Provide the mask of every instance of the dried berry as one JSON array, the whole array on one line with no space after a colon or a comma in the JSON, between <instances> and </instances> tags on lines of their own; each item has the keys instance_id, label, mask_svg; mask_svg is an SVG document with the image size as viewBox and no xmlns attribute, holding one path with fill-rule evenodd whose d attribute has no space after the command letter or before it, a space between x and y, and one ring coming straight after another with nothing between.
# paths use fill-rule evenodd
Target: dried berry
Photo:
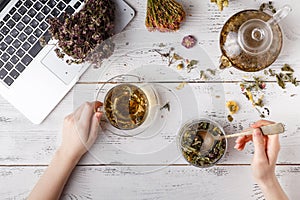
<instances>
[{"instance_id":1,"label":"dried berry","mask_svg":"<svg viewBox=\"0 0 300 200\"><path fill-rule=\"evenodd\" d=\"M181 4L180 4L173 0L148 0L147 3L147 12L146 16L145 25L149 31L152 31L157 30L161 32L165 32L174 31L178 30L180 27L180 23L184 20L185 16L185 12Z\"/></svg>"},{"instance_id":2,"label":"dried berry","mask_svg":"<svg viewBox=\"0 0 300 200\"><path fill-rule=\"evenodd\" d=\"M227 118L229 122L232 122L234 120L232 116L230 115L228 115Z\"/></svg>"},{"instance_id":3,"label":"dried berry","mask_svg":"<svg viewBox=\"0 0 300 200\"><path fill-rule=\"evenodd\" d=\"M187 48L191 48L195 46L197 41L195 37L191 35L187 35L189 36L185 36L183 39L181 44L185 47Z\"/></svg>"},{"instance_id":4,"label":"dried berry","mask_svg":"<svg viewBox=\"0 0 300 200\"><path fill-rule=\"evenodd\" d=\"M54 39L58 40L58 45L62 50L66 54L74 59L66 62L71 63L79 63L84 61L85 59L94 48L105 40L112 36L114 27L113 20L114 22L114 3L110 0L87 0L83 8L78 12L73 15L67 14L69 13L64 13L62 20L58 18L53 18L49 20L50 27L49 31Z\"/></svg>"}]
</instances>

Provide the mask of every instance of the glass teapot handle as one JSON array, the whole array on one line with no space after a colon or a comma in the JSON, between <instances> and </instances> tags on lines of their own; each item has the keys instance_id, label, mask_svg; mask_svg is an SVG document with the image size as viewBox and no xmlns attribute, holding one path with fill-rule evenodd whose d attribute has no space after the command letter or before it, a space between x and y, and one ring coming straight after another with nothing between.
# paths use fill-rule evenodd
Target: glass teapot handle
<instances>
[{"instance_id":1,"label":"glass teapot handle","mask_svg":"<svg viewBox=\"0 0 300 200\"><path fill-rule=\"evenodd\" d=\"M286 5L284 6L275 13L267 22L270 26L276 25L278 23L288 15L292 10L292 8L288 5Z\"/></svg>"}]
</instances>

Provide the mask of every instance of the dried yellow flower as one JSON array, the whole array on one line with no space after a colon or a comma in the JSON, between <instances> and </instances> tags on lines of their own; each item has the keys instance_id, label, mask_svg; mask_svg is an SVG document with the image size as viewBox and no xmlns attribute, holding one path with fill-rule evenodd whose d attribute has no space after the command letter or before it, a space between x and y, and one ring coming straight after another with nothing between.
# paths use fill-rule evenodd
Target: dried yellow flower
<instances>
[{"instance_id":1,"label":"dried yellow flower","mask_svg":"<svg viewBox=\"0 0 300 200\"><path fill-rule=\"evenodd\" d=\"M228 7L229 2L227 1L229 0L211 0L212 3L216 3L220 11L222 11L224 7Z\"/></svg>"},{"instance_id":2,"label":"dried yellow flower","mask_svg":"<svg viewBox=\"0 0 300 200\"><path fill-rule=\"evenodd\" d=\"M233 101L227 101L226 105L230 112L230 114L234 114L239 110L239 106L238 106L237 102Z\"/></svg>"}]
</instances>

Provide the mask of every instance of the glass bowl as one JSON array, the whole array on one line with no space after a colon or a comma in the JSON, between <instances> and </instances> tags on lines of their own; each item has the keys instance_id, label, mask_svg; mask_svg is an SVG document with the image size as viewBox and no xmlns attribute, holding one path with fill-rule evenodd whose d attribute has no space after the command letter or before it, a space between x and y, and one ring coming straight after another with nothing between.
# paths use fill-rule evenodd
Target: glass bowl
<instances>
[{"instance_id":1,"label":"glass bowl","mask_svg":"<svg viewBox=\"0 0 300 200\"><path fill-rule=\"evenodd\" d=\"M196 119L186 123L180 130L178 136L178 146L185 160L194 166L202 168L209 167L213 166L220 161L223 156L224 156L227 149L227 140L223 139L218 141L214 141L212 146L207 152L202 152L201 146L205 138L205 134L212 134L216 136L219 135L225 135L223 128L217 123L209 119L203 118L199 118L201 119Z\"/></svg>"}]
</instances>

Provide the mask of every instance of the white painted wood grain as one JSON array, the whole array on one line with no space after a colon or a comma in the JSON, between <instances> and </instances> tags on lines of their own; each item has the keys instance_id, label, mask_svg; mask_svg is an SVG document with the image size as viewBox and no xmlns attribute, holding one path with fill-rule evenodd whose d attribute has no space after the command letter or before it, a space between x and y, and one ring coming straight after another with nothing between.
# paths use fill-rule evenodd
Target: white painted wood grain
<instances>
[{"instance_id":1,"label":"white painted wood grain","mask_svg":"<svg viewBox=\"0 0 300 200\"><path fill-rule=\"evenodd\" d=\"M156 65L165 66L168 70L161 70L158 81L165 82L173 82L172 87L179 85L182 81L191 82L199 82L187 85L179 92L183 92L189 88L195 93L191 96L187 95L185 101L196 99L197 104L190 107L199 109L199 115L209 117L220 123L228 134L244 129L251 123L259 119L259 115L242 94L238 83L243 79L250 79L254 76L261 76L263 80L276 81L260 72L254 73L245 73L233 68L218 70L217 74L200 83L199 72L208 68L218 69L219 58L221 54L219 48L219 34L224 23L231 15L244 9L258 8L262 0L246 0L230 1L229 7L220 13L215 5L207 1L181 0L187 12L187 18L178 32L171 34L166 34L161 37L154 33L148 33L143 36L148 38L141 43L142 38L125 37L119 40L116 54L108 60L118 61L117 66L97 69L91 68L84 74L80 81L75 87L62 101L41 125L33 125L0 96L0 199L25 199L45 167L49 163L54 152L60 141L63 118L82 102L88 100L93 100L97 87L94 83L100 81L104 81L115 75L132 71L140 73L137 67L144 65ZM100 136L90 153L81 160L80 164L87 165L76 168L67 186L62 199L217 199L232 200L249 199L261 200L263 197L258 187L251 178L250 167L239 164L250 164L253 152L253 146L249 144L244 152L238 152L233 149L234 139L230 140L225 158L219 163L226 165L210 168L205 170L187 166L183 158L177 157L178 153L175 140L176 133L165 131L156 144L168 150L149 154L149 149L143 149L145 157L133 154L128 147L136 141L112 136L104 138ZM298 185L299 181L300 151L300 126L298 105L300 101L299 87L289 85L285 91L280 88L274 83L267 83L267 89L265 95L266 105L271 111L267 119L284 122L287 130L281 137L281 149L278 162L286 166L278 166L276 172L283 187L291 199L299 199ZM285 35L283 49L278 59L270 68L279 70L284 63L290 64L295 70L295 77L300 78L300 49L299 40L300 36L299 17L299 3L295 0L280 1L274 0L274 4L277 8L285 4L291 4L294 10L281 24ZM199 61L199 67L188 73L184 70L180 71L176 70L176 65L167 67L167 60L162 60L159 55L148 51L158 47L161 42L167 45L162 51L175 46L175 51L189 59L195 59ZM126 0L136 11L136 16L125 30L130 31L137 29L145 30L144 23L146 7L146 0ZM240 110L234 117L234 121L230 124L226 118L228 112L224 106L225 100L236 100L240 105ZM187 50L180 46L182 36L192 33L198 41L197 47ZM88 166L109 163L114 165L102 166ZM169 76L170 69L174 76ZM194 116L189 113L186 118ZM125 166L127 165L142 165L140 166Z\"/></svg>"},{"instance_id":2,"label":"white painted wood grain","mask_svg":"<svg viewBox=\"0 0 300 200\"><path fill-rule=\"evenodd\" d=\"M195 58L201 63L203 55L198 55L193 51L198 52L197 47L202 49L207 53L211 60L212 65L207 66L208 63L200 64L200 68L218 68L219 64L219 60L221 53L219 46L219 36L223 25L230 16L237 12L247 9L257 9L263 1L251 1L243 0L230 2L229 8L225 8L223 12L219 12L216 6L206 1L182 1L187 11L187 15L186 20L179 31L174 33L164 33L159 36L159 33L147 32L144 25L146 1L127 1L137 10L137 15L125 30L129 32L135 30L137 34L139 29L142 34L138 37L130 35L125 37L123 32L119 37L121 38L115 42L121 48L116 50L116 54L110 58L115 60L114 56L123 55L122 60L132 62L133 59L135 66L143 64L148 64L153 63L166 64L166 62L160 62L159 56L154 57L145 52L154 48L158 48L157 45L163 43L174 42L170 46L175 47L177 53L191 55L189 54L196 54ZM298 55L300 51L300 27L297 22L300 16L299 12L296 11L299 6L296 0L280 1L273 1L275 8L279 8L285 4L290 4L293 9L289 16L280 23L285 34L284 39L284 44L280 56L269 68L274 69L280 69L284 63L290 64L295 70L296 77L300 77L299 65L300 59ZM264 75L263 71L254 73L248 73L232 68L228 69L218 71L220 77L212 77L212 80L230 80L239 81L245 76L263 76L266 80L276 80ZM180 49L180 43L183 37L188 34L194 35L198 41L197 46L193 49L185 50L184 48ZM99 81L99 73L101 73L101 69L95 70L91 69L82 77L81 81ZM123 56L130 51L134 51L136 56ZM122 66L117 69L128 70L128 66ZM142 45L144 52L140 52ZM186 58L191 58L188 55Z\"/></svg>"},{"instance_id":3,"label":"white painted wood grain","mask_svg":"<svg viewBox=\"0 0 300 200\"><path fill-rule=\"evenodd\" d=\"M204 199L215 200L219 199L226 200L238 200L242 199L253 200L259 200L264 199L262 194L259 188L252 179L250 166L221 166L205 169L201 169L190 166L175 166L164 168L159 168L155 171L149 172L152 167L110 167L108 166L96 167L85 166L76 168L66 186L61 199L80 199L84 200L88 199L123 200L145 199L149 200L154 199ZM0 167L0 181L1 189L0 193L1 199L25 199L38 179L44 171L45 167ZM287 166L277 166L276 174L283 188L291 199L299 199L300 195L298 191L296 183L300 177L300 172L299 167ZM149 173L136 173L136 171L144 171Z\"/></svg>"},{"instance_id":4,"label":"white painted wood grain","mask_svg":"<svg viewBox=\"0 0 300 200\"><path fill-rule=\"evenodd\" d=\"M1 154L0 156L1 164L11 165L12 164L45 164L49 163L51 157L61 138L60 132L62 125L63 118L75 108L83 102L95 100L95 95L98 85L92 84L78 84L73 90L42 125L37 126L33 125L7 104L5 110L1 111L1 115L11 119L8 121L2 120L0 128L0 144ZM259 114L241 92L238 83L217 84L197 83L185 85L180 91L174 88L181 83L164 83L164 87L173 87L175 92L179 95L184 95L186 91L192 91L193 94L188 95L179 102L185 102L184 107L192 110L199 109L193 114L189 111L184 120L180 119L182 124L189 119L194 118L199 112L199 117L209 117L221 124L224 128L227 134L237 132L248 127L249 124L259 119ZM89 155L81 162L86 164L91 163L103 163L107 164L111 163L128 164L162 164L185 163L183 159L177 159L179 154L176 144L176 132L170 130L178 131L181 125L179 124L175 127L170 127L149 141L157 146L148 146L136 151L133 145L147 144L147 140L126 138L115 136L108 132L102 137L100 136L91 152L93 156ZM267 91L265 95L266 105L270 110L270 115L267 119L283 122L286 126L287 131L280 136L281 140L281 150L278 162L283 163L300 164L300 156L299 152L300 144L299 132L300 128L299 120L300 114L297 108L300 96L299 93L300 88L292 86L286 94L277 84L267 83ZM230 139L226 156L222 163L230 164L249 163L251 160L253 149L251 145L243 152L238 152L233 149L234 143L234 139ZM230 123L227 120L228 111L224 104L228 100L234 100L240 104L240 110L237 114L233 115L234 121ZM194 102L199 105L189 105L187 102ZM155 151L156 147L163 152ZM5 104L3 98L0 104ZM290 94L297 94L291 98ZM140 155L142 152L147 156ZM171 114L169 117L174 119Z\"/></svg>"}]
</instances>

